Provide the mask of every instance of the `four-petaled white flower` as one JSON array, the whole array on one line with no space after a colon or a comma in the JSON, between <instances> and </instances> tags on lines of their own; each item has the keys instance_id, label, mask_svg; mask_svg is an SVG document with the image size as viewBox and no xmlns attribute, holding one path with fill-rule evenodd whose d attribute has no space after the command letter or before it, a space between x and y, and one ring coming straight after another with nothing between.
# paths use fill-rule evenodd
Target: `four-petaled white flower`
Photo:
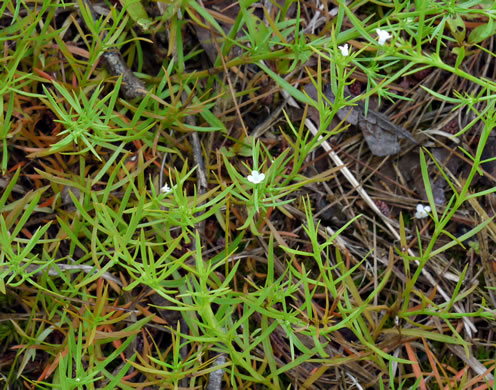
<instances>
[{"instance_id":1,"label":"four-petaled white flower","mask_svg":"<svg viewBox=\"0 0 496 390\"><path fill-rule=\"evenodd\" d=\"M429 212L431 211L431 208L429 206L425 206L421 204L418 204L416 208L417 212L416 210L415 218L420 219L427 217Z\"/></svg>"},{"instance_id":2,"label":"four-petaled white flower","mask_svg":"<svg viewBox=\"0 0 496 390\"><path fill-rule=\"evenodd\" d=\"M262 182L265 178L265 174L263 173L259 173L258 171L254 170L253 170L250 175L247 176L248 181L249 181L254 184L258 184Z\"/></svg>"},{"instance_id":3,"label":"four-petaled white flower","mask_svg":"<svg viewBox=\"0 0 496 390\"><path fill-rule=\"evenodd\" d=\"M171 189L166 183L160 190L161 193L166 194L170 192L171 190Z\"/></svg>"},{"instance_id":4,"label":"four-petaled white flower","mask_svg":"<svg viewBox=\"0 0 496 390\"><path fill-rule=\"evenodd\" d=\"M349 49L349 45L347 44L343 44L345 45L339 46L338 47L340 50L343 56L345 56L345 57L349 55L350 50Z\"/></svg>"},{"instance_id":5,"label":"four-petaled white flower","mask_svg":"<svg viewBox=\"0 0 496 390\"><path fill-rule=\"evenodd\" d=\"M384 45L388 39L390 39L392 36L388 31L382 30L378 28L377 27L376 32L378 36L378 41L379 45Z\"/></svg>"}]
</instances>

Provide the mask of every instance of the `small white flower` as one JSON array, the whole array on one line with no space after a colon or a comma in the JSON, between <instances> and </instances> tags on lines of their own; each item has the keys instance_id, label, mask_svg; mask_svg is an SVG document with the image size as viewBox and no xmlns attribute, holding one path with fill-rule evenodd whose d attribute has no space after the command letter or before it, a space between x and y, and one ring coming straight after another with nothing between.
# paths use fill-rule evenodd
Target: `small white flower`
<instances>
[{"instance_id":1,"label":"small white flower","mask_svg":"<svg viewBox=\"0 0 496 390\"><path fill-rule=\"evenodd\" d=\"M423 206L422 204L418 204L416 210L415 218L420 219L422 219L428 216L428 214L431 210L432 209L428 206Z\"/></svg>"},{"instance_id":2,"label":"small white flower","mask_svg":"<svg viewBox=\"0 0 496 390\"><path fill-rule=\"evenodd\" d=\"M161 193L166 194L170 192L171 190L171 189L166 183L160 190Z\"/></svg>"},{"instance_id":3,"label":"small white flower","mask_svg":"<svg viewBox=\"0 0 496 390\"><path fill-rule=\"evenodd\" d=\"M258 184L262 182L265 178L265 174L263 173L259 173L258 171L254 170L253 170L250 175L247 176L248 181L249 181L254 184Z\"/></svg>"},{"instance_id":4,"label":"small white flower","mask_svg":"<svg viewBox=\"0 0 496 390\"><path fill-rule=\"evenodd\" d=\"M379 45L384 45L388 39L389 39L393 36L390 33L384 30L378 29L377 27L376 32L378 36L378 41Z\"/></svg>"},{"instance_id":5,"label":"small white flower","mask_svg":"<svg viewBox=\"0 0 496 390\"><path fill-rule=\"evenodd\" d=\"M343 44L345 45L339 46L338 47L340 50L343 56L345 56L345 57L349 55L350 50L349 49L349 45L347 44Z\"/></svg>"},{"instance_id":6,"label":"small white flower","mask_svg":"<svg viewBox=\"0 0 496 390\"><path fill-rule=\"evenodd\" d=\"M77 382L80 382L80 378L75 378L76 383Z\"/></svg>"}]
</instances>

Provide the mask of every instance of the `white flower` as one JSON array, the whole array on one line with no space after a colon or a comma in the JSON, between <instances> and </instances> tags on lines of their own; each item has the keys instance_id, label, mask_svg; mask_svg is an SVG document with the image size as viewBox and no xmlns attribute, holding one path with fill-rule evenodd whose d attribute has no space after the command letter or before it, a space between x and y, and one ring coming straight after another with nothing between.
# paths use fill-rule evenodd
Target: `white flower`
<instances>
[{"instance_id":1,"label":"white flower","mask_svg":"<svg viewBox=\"0 0 496 390\"><path fill-rule=\"evenodd\" d=\"M166 183L160 190L161 193L166 194L170 192L171 190L171 189Z\"/></svg>"},{"instance_id":2,"label":"white flower","mask_svg":"<svg viewBox=\"0 0 496 390\"><path fill-rule=\"evenodd\" d=\"M338 47L340 50L343 56L345 56L345 57L349 55L349 45L347 44L343 44L345 45L339 46Z\"/></svg>"},{"instance_id":3,"label":"white flower","mask_svg":"<svg viewBox=\"0 0 496 390\"><path fill-rule=\"evenodd\" d=\"M384 45L388 39L389 39L393 36L390 33L384 30L378 29L377 27L376 32L378 36L378 41L379 45Z\"/></svg>"},{"instance_id":4,"label":"white flower","mask_svg":"<svg viewBox=\"0 0 496 390\"><path fill-rule=\"evenodd\" d=\"M415 218L420 219L427 217L429 212L431 211L431 208L428 206L423 206L422 204L418 204L416 210Z\"/></svg>"},{"instance_id":5,"label":"white flower","mask_svg":"<svg viewBox=\"0 0 496 390\"><path fill-rule=\"evenodd\" d=\"M265 178L265 174L263 173L259 173L258 171L254 170L253 170L250 175L247 176L248 181L249 181L254 184L258 184L262 182Z\"/></svg>"}]
</instances>

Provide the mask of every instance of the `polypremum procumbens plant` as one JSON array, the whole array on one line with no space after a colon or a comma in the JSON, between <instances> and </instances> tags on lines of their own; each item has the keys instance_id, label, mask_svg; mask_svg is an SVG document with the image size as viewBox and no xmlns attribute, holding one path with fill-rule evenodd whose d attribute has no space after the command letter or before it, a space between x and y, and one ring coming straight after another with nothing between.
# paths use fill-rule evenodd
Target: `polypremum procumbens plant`
<instances>
[{"instance_id":1,"label":"polypremum procumbens plant","mask_svg":"<svg viewBox=\"0 0 496 390\"><path fill-rule=\"evenodd\" d=\"M81 154L90 151L96 158L101 159L95 147L100 146L111 149L115 149L111 143L122 139L116 134L117 131L112 124L112 120L116 117L114 110L122 79L119 78L111 92L105 96L101 96L103 88L101 83L96 87L88 99L86 90L82 89L77 93L70 92L61 84L53 81L53 89L43 88L46 99L43 99L47 105L54 112L58 119L55 121L62 125L62 130L58 135L62 138L50 148L50 153L65 152L74 153L74 144L82 147L77 153ZM57 98L57 91L63 99Z\"/></svg>"},{"instance_id":2,"label":"polypremum procumbens plant","mask_svg":"<svg viewBox=\"0 0 496 390\"><path fill-rule=\"evenodd\" d=\"M266 161L271 157L265 152L262 158L263 162L259 163L260 157L260 142L252 142L252 152L253 166L243 163L243 170L240 172L223 156L226 168L233 183L233 188L229 193L247 207L247 216L244 224L238 229L244 229L249 226L255 235L258 230L255 223L255 216L259 213L264 217L271 207L288 203L292 200L279 200L286 194L279 188L277 179L281 172L281 159L286 153L281 154L269 167Z\"/></svg>"},{"instance_id":3,"label":"polypremum procumbens plant","mask_svg":"<svg viewBox=\"0 0 496 390\"><path fill-rule=\"evenodd\" d=\"M243 162L241 170L236 169L224 155L224 162L233 183L232 189L228 193L247 207L247 215L245 223L239 228L240 230L249 227L254 234L258 234L255 220L258 213L262 219L266 216L270 208L278 207L291 202L296 198L288 198L288 196L302 186L316 180L315 178L309 179L298 173L304 159L300 157L310 151L298 143L292 145L295 149L293 155L290 148L286 149L274 159L268 150L258 141L252 141L252 152L253 167ZM319 142L311 142L311 148L317 146ZM295 154L300 156L299 162L295 162ZM323 178L319 176L318 180Z\"/></svg>"},{"instance_id":4,"label":"polypremum procumbens plant","mask_svg":"<svg viewBox=\"0 0 496 390\"><path fill-rule=\"evenodd\" d=\"M199 223L207 219L219 211L225 205L227 196L232 186L226 188L222 191L218 193L219 187L214 187L204 194L197 194L195 186L189 186L188 181L197 168L189 169L186 163L181 171L174 171L169 174L170 179L170 183L164 185L157 191L152 182L150 186L151 190L150 197L152 201L144 206L148 216L158 222L166 224L167 231L178 227L185 235L186 240L189 242L189 236L193 231L195 226Z\"/></svg>"}]
</instances>

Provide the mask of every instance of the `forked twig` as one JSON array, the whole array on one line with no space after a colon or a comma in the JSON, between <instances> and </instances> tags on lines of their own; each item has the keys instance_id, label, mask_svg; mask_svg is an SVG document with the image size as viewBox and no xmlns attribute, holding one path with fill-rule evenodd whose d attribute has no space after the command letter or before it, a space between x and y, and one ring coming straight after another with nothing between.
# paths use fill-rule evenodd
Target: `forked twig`
<instances>
[{"instance_id":1,"label":"forked twig","mask_svg":"<svg viewBox=\"0 0 496 390\"><path fill-rule=\"evenodd\" d=\"M126 99L133 99L137 97L142 97L146 95L148 91L146 90L144 82L136 77L124 61L120 52L117 49L104 51L102 54L102 58L110 74L114 76L122 76L121 92ZM87 0L83 0L83 4L87 7L94 21L97 21L97 14L91 3ZM103 41L108 33L103 30Z\"/></svg>"}]
</instances>

